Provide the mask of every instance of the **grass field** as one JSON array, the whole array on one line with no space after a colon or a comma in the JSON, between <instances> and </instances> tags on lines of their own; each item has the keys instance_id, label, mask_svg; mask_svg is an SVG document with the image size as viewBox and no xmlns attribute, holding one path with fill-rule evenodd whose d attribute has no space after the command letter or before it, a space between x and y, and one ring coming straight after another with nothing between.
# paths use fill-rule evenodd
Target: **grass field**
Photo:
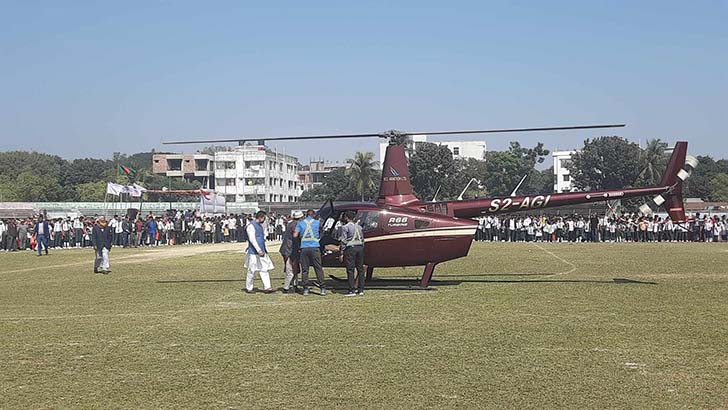
<instances>
[{"instance_id":1,"label":"grass field","mask_svg":"<svg viewBox=\"0 0 728 410\"><path fill-rule=\"evenodd\" d=\"M113 408L563 408L728 408L728 246L719 244L503 244L475 243L468 257L438 266L432 290L372 289L363 297L244 294L241 245L192 246L146 250L112 250L112 275L91 274L92 251L80 250L57 251L45 258L28 253L0 254L0 409ZM419 277L420 269L376 270L375 277ZM280 286L282 274L277 268L274 282Z\"/></svg>"}]
</instances>

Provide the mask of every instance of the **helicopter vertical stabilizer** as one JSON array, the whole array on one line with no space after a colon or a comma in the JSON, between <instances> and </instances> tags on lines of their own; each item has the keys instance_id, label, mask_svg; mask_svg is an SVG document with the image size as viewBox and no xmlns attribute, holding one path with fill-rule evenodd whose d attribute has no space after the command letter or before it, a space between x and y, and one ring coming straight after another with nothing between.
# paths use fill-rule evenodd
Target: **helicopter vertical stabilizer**
<instances>
[{"instance_id":1,"label":"helicopter vertical stabilizer","mask_svg":"<svg viewBox=\"0 0 728 410\"><path fill-rule=\"evenodd\" d=\"M697 162L694 158L687 156L687 142L682 141L676 143L660 184L662 186L668 186L672 189L665 194L659 195L653 199L655 205L664 207L673 222L680 223L686 222L687 219L685 213L682 195L682 189L684 181L689 177L692 170L697 166Z\"/></svg>"},{"instance_id":2,"label":"helicopter vertical stabilizer","mask_svg":"<svg viewBox=\"0 0 728 410\"><path fill-rule=\"evenodd\" d=\"M410 175L404 146L398 145L389 145L386 150L384 162L382 169L382 176L377 204L384 205L400 206L410 204L420 200L413 194L410 179Z\"/></svg>"}]
</instances>

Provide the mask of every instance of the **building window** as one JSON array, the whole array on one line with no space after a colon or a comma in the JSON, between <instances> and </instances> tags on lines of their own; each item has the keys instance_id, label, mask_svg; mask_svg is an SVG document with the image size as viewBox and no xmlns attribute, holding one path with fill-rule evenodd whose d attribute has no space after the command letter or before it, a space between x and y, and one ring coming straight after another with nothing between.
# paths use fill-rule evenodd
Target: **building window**
<instances>
[{"instance_id":1,"label":"building window","mask_svg":"<svg viewBox=\"0 0 728 410\"><path fill-rule=\"evenodd\" d=\"M225 195L226 202L232 202L230 203L236 202L236 195Z\"/></svg>"},{"instance_id":2,"label":"building window","mask_svg":"<svg viewBox=\"0 0 728 410\"><path fill-rule=\"evenodd\" d=\"M460 155L460 152L459 147L454 147L453 150L453 155L458 156Z\"/></svg>"},{"instance_id":3,"label":"building window","mask_svg":"<svg viewBox=\"0 0 728 410\"><path fill-rule=\"evenodd\" d=\"M220 170L224 170L228 169L228 170L232 169L236 169L236 165L235 161L220 161L215 164L216 169Z\"/></svg>"},{"instance_id":4,"label":"building window","mask_svg":"<svg viewBox=\"0 0 728 410\"><path fill-rule=\"evenodd\" d=\"M569 182L570 180L570 176L569 174L565 174L564 176L563 174L563 178L564 182Z\"/></svg>"}]
</instances>

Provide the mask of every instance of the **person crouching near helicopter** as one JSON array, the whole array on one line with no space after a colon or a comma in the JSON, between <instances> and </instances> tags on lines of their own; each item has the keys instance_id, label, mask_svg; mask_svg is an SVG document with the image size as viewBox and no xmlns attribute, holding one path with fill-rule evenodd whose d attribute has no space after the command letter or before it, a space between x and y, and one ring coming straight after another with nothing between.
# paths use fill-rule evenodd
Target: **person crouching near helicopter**
<instances>
[{"instance_id":1,"label":"person crouching near helicopter","mask_svg":"<svg viewBox=\"0 0 728 410\"><path fill-rule=\"evenodd\" d=\"M304 289L302 294L306 297L309 293L309 267L313 265L321 291L319 295L325 296L326 292L323 269L321 261L320 238L320 222L314 218L316 212L308 209L306 218L297 223L293 236L295 238L301 238L301 251L300 262Z\"/></svg>"},{"instance_id":2,"label":"person crouching near helicopter","mask_svg":"<svg viewBox=\"0 0 728 410\"><path fill-rule=\"evenodd\" d=\"M272 289L269 273L274 267L273 263L269 257L265 244L266 238L266 233L262 223L266 220L266 211L258 211L255 216L255 219L248 224L246 229L249 245L247 249L246 262L247 269L246 286L246 293L253 293L254 277L256 270L259 274L264 286L264 293L274 293L276 289Z\"/></svg>"},{"instance_id":3,"label":"person crouching near helicopter","mask_svg":"<svg viewBox=\"0 0 728 410\"><path fill-rule=\"evenodd\" d=\"M356 215L354 211L347 211L344 216L344 224L341 228L340 238L341 252L340 260L345 261L349 288L349 292L344 296L354 296L358 293L362 297L364 294L364 281L365 281L363 264L364 258L364 237L362 227L354 221ZM354 271L356 268L358 285L355 292L355 286Z\"/></svg>"},{"instance_id":4,"label":"person crouching near helicopter","mask_svg":"<svg viewBox=\"0 0 728 410\"><path fill-rule=\"evenodd\" d=\"M295 293L297 290L297 276L300 271L299 257L300 247L300 238L293 237L297 224L303 217L303 211L294 211L292 215L292 219L285 227L282 237L282 242L279 251L283 258L285 266L285 280L283 288L284 293Z\"/></svg>"},{"instance_id":5,"label":"person crouching near helicopter","mask_svg":"<svg viewBox=\"0 0 728 410\"><path fill-rule=\"evenodd\" d=\"M108 225L105 217L102 216L97 219L96 225L94 225L92 232L92 242L95 250L94 273L101 273L106 274L110 273L109 259L109 255L114 239L114 233L112 228Z\"/></svg>"}]
</instances>

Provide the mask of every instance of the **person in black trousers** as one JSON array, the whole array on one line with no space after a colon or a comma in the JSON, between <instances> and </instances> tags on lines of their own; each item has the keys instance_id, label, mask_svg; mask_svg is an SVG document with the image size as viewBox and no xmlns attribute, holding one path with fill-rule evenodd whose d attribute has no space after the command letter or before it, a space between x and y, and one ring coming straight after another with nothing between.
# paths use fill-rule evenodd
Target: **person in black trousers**
<instances>
[{"instance_id":1,"label":"person in black trousers","mask_svg":"<svg viewBox=\"0 0 728 410\"><path fill-rule=\"evenodd\" d=\"M114 234L111 227L107 223L105 217L101 216L97 221L96 225L94 225L92 233L92 242L95 250L94 273L101 273L106 274L110 273L109 259L109 255L114 239Z\"/></svg>"},{"instance_id":2,"label":"person in black trousers","mask_svg":"<svg viewBox=\"0 0 728 410\"><path fill-rule=\"evenodd\" d=\"M364 237L362 227L354 221L356 215L354 211L347 211L344 216L344 224L341 228L340 242L341 250L340 260L345 261L349 288L349 292L344 296L355 296L357 293L363 297L364 291L365 271L363 266L364 260ZM356 269L357 275L358 286L355 286L354 271Z\"/></svg>"}]
</instances>

